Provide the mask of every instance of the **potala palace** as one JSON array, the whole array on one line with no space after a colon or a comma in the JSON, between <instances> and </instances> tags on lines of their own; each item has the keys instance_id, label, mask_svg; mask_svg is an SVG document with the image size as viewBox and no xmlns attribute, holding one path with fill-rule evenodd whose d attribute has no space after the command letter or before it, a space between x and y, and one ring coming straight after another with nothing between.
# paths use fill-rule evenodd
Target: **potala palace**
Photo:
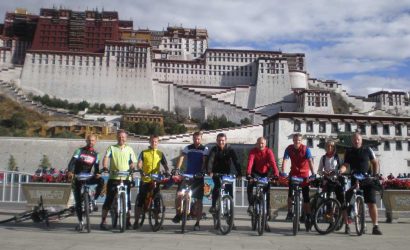
<instances>
[{"instance_id":1,"label":"potala palace","mask_svg":"<svg viewBox=\"0 0 410 250\"><path fill-rule=\"evenodd\" d=\"M143 29L134 30L133 22L120 20L117 11L88 11L80 12L64 9L41 9L39 15L30 14L21 9L6 13L4 24L0 26L0 79L4 82L11 83L23 94L47 95L73 102L87 101L91 103L104 103L108 105L119 103L149 109L155 107L169 111L173 111L198 120L205 120L209 115L224 116L236 123L245 118L252 120L253 126L226 130L230 141L250 144L255 142L256 138L265 134L279 161L287 145L291 143L291 135L297 131L303 134L317 160L325 152L316 145L327 138L336 138L338 133L360 130L364 137L381 143L375 150L379 158L383 174L410 172L410 122L409 89L398 92L380 91L364 97L354 96L346 92L341 84L332 80L315 79L306 71L305 54L274 51L223 49L209 48L208 33L206 29L175 27L168 27L162 31ZM170 142L186 142L191 136L183 136L162 138ZM215 133L205 133L204 142L214 142Z\"/></svg>"}]
</instances>

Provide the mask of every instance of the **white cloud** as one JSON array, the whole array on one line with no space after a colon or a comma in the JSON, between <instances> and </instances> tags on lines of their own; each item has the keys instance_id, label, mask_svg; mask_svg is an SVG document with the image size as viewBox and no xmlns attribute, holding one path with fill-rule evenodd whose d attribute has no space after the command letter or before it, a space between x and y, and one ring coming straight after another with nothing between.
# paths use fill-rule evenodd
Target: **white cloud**
<instances>
[{"instance_id":1,"label":"white cloud","mask_svg":"<svg viewBox=\"0 0 410 250\"><path fill-rule=\"evenodd\" d=\"M354 90L354 94L358 95L367 96L368 94L383 90L392 91L392 90L397 91L401 91L410 92L410 88L409 79L401 78L396 78L382 77L371 75L358 75L348 80L345 84L349 90Z\"/></svg>"},{"instance_id":2,"label":"white cloud","mask_svg":"<svg viewBox=\"0 0 410 250\"><path fill-rule=\"evenodd\" d=\"M410 69L410 0L395 1L377 0L312 0L308 1L258 0L253 1L243 0L189 0L123 0L119 1L105 0L91 0L87 1L79 0L21 0L17 1L0 1L0 20L4 19L4 12L13 10L17 7L25 7L37 15L40 7L66 7L76 11L95 8L118 11L121 19L134 20L134 28L147 28L161 30L169 25L181 25L185 27L207 28L211 44L221 48L280 50L284 52L297 52L306 54L307 66L312 77L334 79L340 74L351 74L352 81L358 83L369 78L355 77L356 74L369 76L378 72L394 72L390 75L399 82L404 82L399 86L408 87L409 83L405 79L410 78L410 72L397 70L405 65ZM380 81L388 79L381 77Z\"/></svg>"}]
</instances>

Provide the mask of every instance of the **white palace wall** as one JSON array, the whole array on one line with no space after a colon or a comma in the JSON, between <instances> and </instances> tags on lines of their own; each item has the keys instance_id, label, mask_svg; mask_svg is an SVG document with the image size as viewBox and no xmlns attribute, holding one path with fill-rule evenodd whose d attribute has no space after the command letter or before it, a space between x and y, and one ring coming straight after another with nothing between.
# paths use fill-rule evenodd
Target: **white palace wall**
<instances>
[{"instance_id":1,"label":"white palace wall","mask_svg":"<svg viewBox=\"0 0 410 250\"><path fill-rule=\"evenodd\" d=\"M91 67L94 57L78 56L63 56L61 65L57 58L54 65L49 54L49 59L45 59L44 53L40 62L39 54L27 53L21 79L21 88L27 92L32 92L38 95L48 94L48 95L62 99L66 99L72 102L79 102L85 100L91 103L104 103L108 105L114 105L118 103L145 108L151 108L155 106L152 87L150 69L149 68L137 68L129 69L115 66L115 58L111 57L109 67L105 57L96 56L96 65ZM89 66L85 65L86 60L89 60ZM67 57L69 62L66 66Z\"/></svg>"}]
</instances>

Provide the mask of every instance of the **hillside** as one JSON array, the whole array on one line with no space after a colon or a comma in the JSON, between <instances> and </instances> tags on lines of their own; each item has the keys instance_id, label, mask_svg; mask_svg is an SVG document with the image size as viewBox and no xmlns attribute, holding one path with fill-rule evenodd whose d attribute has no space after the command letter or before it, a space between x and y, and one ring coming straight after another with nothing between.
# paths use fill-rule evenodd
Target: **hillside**
<instances>
[{"instance_id":1,"label":"hillside","mask_svg":"<svg viewBox=\"0 0 410 250\"><path fill-rule=\"evenodd\" d=\"M24 107L0 93L0 136L36 136L39 129L50 119L47 117Z\"/></svg>"}]
</instances>

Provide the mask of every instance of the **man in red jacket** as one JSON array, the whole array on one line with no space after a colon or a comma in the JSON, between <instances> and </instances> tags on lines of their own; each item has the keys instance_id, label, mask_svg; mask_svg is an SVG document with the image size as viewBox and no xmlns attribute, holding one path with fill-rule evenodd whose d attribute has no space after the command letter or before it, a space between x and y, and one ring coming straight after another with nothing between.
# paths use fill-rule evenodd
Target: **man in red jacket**
<instances>
[{"instance_id":1,"label":"man in red jacket","mask_svg":"<svg viewBox=\"0 0 410 250\"><path fill-rule=\"evenodd\" d=\"M278 177L279 173L276 163L274 155L271 149L266 146L266 139L263 137L258 137L255 148L252 149L249 154L247 168L247 178L249 179L253 177L267 177L269 174L269 170L271 170L271 175ZM253 199L253 189L255 185L255 182L249 182L247 188L248 204L249 202L248 213L250 214L252 213ZM269 183L265 190L267 193L267 211L270 211L270 185ZM266 223L266 230L269 231L269 228Z\"/></svg>"},{"instance_id":2,"label":"man in red jacket","mask_svg":"<svg viewBox=\"0 0 410 250\"><path fill-rule=\"evenodd\" d=\"M291 164L289 176L293 176L308 179L309 177L309 170L312 175L315 175L313 164L313 158L310 149L306 145L302 144L302 134L293 134L293 143L286 148L282 164L282 169L283 173L286 173L285 167L288 160L290 159ZM307 218L310 219L309 189L309 185L306 180L302 185L303 206L303 210L305 213ZM291 211L292 195L292 191L289 185L288 200L288 212L286 220L290 220L294 217Z\"/></svg>"}]
</instances>

